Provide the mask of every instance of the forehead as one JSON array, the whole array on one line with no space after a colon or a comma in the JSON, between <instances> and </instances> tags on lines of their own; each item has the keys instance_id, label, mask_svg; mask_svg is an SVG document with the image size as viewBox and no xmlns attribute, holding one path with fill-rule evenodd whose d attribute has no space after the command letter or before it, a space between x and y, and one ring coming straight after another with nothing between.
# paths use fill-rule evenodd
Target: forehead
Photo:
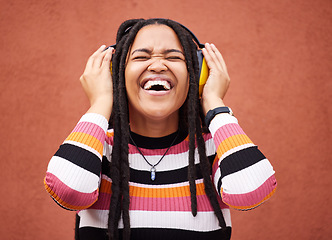
<instances>
[{"instance_id":1,"label":"forehead","mask_svg":"<svg viewBox=\"0 0 332 240\"><path fill-rule=\"evenodd\" d=\"M149 25L144 27L140 30L139 31L136 36L132 46L132 50L135 50L137 48L168 49L170 48L182 50L182 47L178 37L172 28L169 27L165 25L153 24L155 25Z\"/></svg>"}]
</instances>

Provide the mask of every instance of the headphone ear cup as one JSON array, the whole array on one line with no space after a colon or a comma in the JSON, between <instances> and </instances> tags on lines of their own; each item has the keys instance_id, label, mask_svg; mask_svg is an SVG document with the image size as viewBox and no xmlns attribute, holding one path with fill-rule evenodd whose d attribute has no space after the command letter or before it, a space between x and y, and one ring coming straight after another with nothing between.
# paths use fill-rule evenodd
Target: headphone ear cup
<instances>
[{"instance_id":1,"label":"headphone ear cup","mask_svg":"<svg viewBox=\"0 0 332 240\"><path fill-rule=\"evenodd\" d=\"M209 70L206 62L202 52L201 50L197 50L197 54L199 65L199 96L201 97L204 86L208 78Z\"/></svg>"}]
</instances>

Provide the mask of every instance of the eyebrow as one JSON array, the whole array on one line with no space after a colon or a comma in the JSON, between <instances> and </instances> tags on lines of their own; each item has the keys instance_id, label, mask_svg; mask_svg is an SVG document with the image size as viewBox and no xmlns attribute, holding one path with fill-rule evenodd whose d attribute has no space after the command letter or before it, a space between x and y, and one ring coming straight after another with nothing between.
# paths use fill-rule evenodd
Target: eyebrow
<instances>
[{"instance_id":1,"label":"eyebrow","mask_svg":"<svg viewBox=\"0 0 332 240\"><path fill-rule=\"evenodd\" d=\"M150 49L144 48L140 48L135 50L130 54L132 55L137 52L142 52L150 54L152 54L152 51ZM184 54L181 50L175 49L167 49L163 51L162 54L166 54L174 52L181 53L183 56Z\"/></svg>"}]
</instances>

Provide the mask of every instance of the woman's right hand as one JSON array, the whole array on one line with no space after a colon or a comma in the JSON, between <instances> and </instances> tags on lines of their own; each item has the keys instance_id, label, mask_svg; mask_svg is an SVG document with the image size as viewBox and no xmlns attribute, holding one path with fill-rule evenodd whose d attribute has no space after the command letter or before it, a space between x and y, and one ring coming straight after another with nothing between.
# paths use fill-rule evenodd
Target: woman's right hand
<instances>
[{"instance_id":1,"label":"woman's right hand","mask_svg":"<svg viewBox=\"0 0 332 240\"><path fill-rule=\"evenodd\" d=\"M80 78L80 81L85 92L90 102L91 108L87 111L91 113L96 113L100 114L109 119L112 111L113 99L113 86L111 74L110 70L110 66L112 55L114 49L110 48L104 51L106 46L104 45L91 55L87 62L84 72Z\"/></svg>"}]
</instances>

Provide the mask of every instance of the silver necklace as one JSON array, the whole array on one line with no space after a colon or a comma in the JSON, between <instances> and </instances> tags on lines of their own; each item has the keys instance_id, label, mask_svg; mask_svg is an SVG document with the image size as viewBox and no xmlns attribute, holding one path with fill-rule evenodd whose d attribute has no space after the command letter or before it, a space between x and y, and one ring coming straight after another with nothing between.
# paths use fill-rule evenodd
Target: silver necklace
<instances>
[{"instance_id":1,"label":"silver necklace","mask_svg":"<svg viewBox=\"0 0 332 240\"><path fill-rule=\"evenodd\" d=\"M154 181L156 177L156 168L155 168L161 161L165 156L169 150L173 145L179 134L179 130L178 132L174 139L163 155L156 164L151 164L146 158L137 145L133 139L130 133L129 135L131 140L135 146L136 148L139 152L148 165L152 168L150 170L151 176L151 180Z\"/></svg>"}]
</instances>

